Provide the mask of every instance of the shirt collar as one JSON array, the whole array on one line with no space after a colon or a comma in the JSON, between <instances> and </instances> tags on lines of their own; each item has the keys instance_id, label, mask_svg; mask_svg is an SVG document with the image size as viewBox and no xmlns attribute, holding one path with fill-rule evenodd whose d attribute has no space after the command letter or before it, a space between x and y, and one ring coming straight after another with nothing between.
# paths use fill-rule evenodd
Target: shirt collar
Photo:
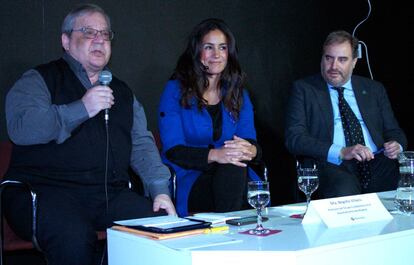
<instances>
[{"instance_id":1,"label":"shirt collar","mask_svg":"<svg viewBox=\"0 0 414 265\"><path fill-rule=\"evenodd\" d=\"M352 86L351 79L350 79L341 87L344 87L344 90L352 90ZM334 89L332 85L328 83L327 84L329 88L330 89Z\"/></svg>"},{"instance_id":2,"label":"shirt collar","mask_svg":"<svg viewBox=\"0 0 414 265\"><path fill-rule=\"evenodd\" d=\"M95 85L97 84L91 84L88 76L86 72L86 71L80 62L79 62L69 54L70 53L65 52L62 57L68 64L70 68L75 74L76 76L86 88L89 88ZM103 70L109 70L109 69L106 65Z\"/></svg>"},{"instance_id":3,"label":"shirt collar","mask_svg":"<svg viewBox=\"0 0 414 265\"><path fill-rule=\"evenodd\" d=\"M81 64L76 59L72 57L69 53L65 52L63 55L63 59L67 62L71 69L76 75L85 74L86 74L86 72Z\"/></svg>"}]
</instances>

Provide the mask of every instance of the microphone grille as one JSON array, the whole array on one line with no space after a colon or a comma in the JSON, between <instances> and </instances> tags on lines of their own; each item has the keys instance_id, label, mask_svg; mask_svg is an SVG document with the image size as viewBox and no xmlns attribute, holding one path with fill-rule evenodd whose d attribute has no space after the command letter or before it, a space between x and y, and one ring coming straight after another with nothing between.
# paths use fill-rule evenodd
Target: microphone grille
<instances>
[{"instance_id":1,"label":"microphone grille","mask_svg":"<svg viewBox=\"0 0 414 265\"><path fill-rule=\"evenodd\" d=\"M110 71L106 70L102 71L101 71L99 75L99 79L98 77L99 82L103 85L108 85L112 80L112 73Z\"/></svg>"}]
</instances>

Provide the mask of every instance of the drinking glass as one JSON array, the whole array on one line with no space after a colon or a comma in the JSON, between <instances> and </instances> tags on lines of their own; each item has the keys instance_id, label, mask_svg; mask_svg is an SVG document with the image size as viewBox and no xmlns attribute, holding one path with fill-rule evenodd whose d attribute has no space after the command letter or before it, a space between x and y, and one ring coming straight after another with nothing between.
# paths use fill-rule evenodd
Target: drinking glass
<instances>
[{"instance_id":1,"label":"drinking glass","mask_svg":"<svg viewBox=\"0 0 414 265\"><path fill-rule=\"evenodd\" d=\"M317 190L318 186L319 186L318 171L316 168L298 168L297 171L298 182L298 186L301 191L305 193L306 197L306 209L303 215L303 216L306 214L311 198L312 193Z\"/></svg>"},{"instance_id":2,"label":"drinking glass","mask_svg":"<svg viewBox=\"0 0 414 265\"><path fill-rule=\"evenodd\" d=\"M256 228L249 230L249 233L252 234L260 235L269 233L270 231L269 229L265 229L262 225L262 210L269 204L270 200L269 183L266 181L252 181L248 183L248 192L247 197L250 205L257 210L257 223Z\"/></svg>"},{"instance_id":3,"label":"drinking glass","mask_svg":"<svg viewBox=\"0 0 414 265\"><path fill-rule=\"evenodd\" d=\"M398 211L403 214L408 215L414 214L414 151L404 151L406 152L401 152L398 158L399 164L400 178L396 192L395 200L395 204Z\"/></svg>"}]
</instances>

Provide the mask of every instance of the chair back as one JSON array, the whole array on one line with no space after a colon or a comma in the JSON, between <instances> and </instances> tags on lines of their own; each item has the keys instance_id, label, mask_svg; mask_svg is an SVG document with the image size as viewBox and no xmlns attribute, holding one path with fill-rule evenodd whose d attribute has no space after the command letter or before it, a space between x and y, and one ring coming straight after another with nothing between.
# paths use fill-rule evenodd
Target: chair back
<instances>
[{"instance_id":1,"label":"chair back","mask_svg":"<svg viewBox=\"0 0 414 265\"><path fill-rule=\"evenodd\" d=\"M3 236L2 241L3 247L2 245L2 250L7 251L24 250L29 249L33 249L33 245L32 242L23 240L15 234L8 224L6 220L2 217L0 217L4 219L2 220L3 226L2 230L3 234L0 236ZM5 141L0 141L0 182L2 182L4 176L8 169L10 163L13 144L7 140ZM2 262L2 257L0 258L1 262ZM1 203L1 198L0 201Z\"/></svg>"},{"instance_id":2,"label":"chair back","mask_svg":"<svg viewBox=\"0 0 414 265\"><path fill-rule=\"evenodd\" d=\"M13 144L9 141L0 141L0 182L7 171L7 170L9 166L11 157L12 149Z\"/></svg>"}]
</instances>

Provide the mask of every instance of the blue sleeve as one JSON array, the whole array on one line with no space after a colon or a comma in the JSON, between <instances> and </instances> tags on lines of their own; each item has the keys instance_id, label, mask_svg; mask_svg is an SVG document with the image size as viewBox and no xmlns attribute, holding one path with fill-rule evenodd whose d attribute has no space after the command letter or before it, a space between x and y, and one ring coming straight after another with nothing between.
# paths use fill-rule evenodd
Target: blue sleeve
<instances>
[{"instance_id":1,"label":"blue sleeve","mask_svg":"<svg viewBox=\"0 0 414 265\"><path fill-rule=\"evenodd\" d=\"M340 152L343 147L338 145L332 144L330 148L329 149L328 154L327 161L336 165L340 165L342 162L342 160L340 158Z\"/></svg>"},{"instance_id":2,"label":"blue sleeve","mask_svg":"<svg viewBox=\"0 0 414 265\"><path fill-rule=\"evenodd\" d=\"M251 139L256 140L256 131L254 125L254 119L253 106L248 95L248 93L245 89L243 92L243 104L240 112L239 117L236 133L237 136L242 138L244 139L248 138Z\"/></svg>"},{"instance_id":3,"label":"blue sleeve","mask_svg":"<svg viewBox=\"0 0 414 265\"><path fill-rule=\"evenodd\" d=\"M174 80L172 81L168 81L166 85L163 93L160 100L158 116L158 124L163 148L163 152L165 152L174 146L179 145L186 145L186 143L182 126L181 115L180 115L182 108L180 104L180 86L178 81Z\"/></svg>"}]
</instances>

